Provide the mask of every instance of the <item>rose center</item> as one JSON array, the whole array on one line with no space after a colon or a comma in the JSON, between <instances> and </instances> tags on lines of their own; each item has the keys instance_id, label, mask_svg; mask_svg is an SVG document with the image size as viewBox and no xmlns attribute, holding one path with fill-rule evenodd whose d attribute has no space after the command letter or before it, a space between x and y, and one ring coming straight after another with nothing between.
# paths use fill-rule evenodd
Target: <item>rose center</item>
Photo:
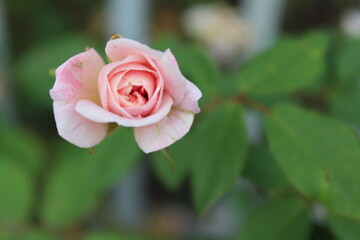
<instances>
[{"instance_id":1,"label":"rose center","mask_svg":"<svg viewBox=\"0 0 360 240\"><path fill-rule=\"evenodd\" d=\"M154 80L153 76L149 73L145 72L132 72L134 73L129 73L125 75L121 82L117 91L119 95L119 100L120 104L124 107L130 107L142 105L146 104L150 98L154 91Z\"/></svg>"}]
</instances>

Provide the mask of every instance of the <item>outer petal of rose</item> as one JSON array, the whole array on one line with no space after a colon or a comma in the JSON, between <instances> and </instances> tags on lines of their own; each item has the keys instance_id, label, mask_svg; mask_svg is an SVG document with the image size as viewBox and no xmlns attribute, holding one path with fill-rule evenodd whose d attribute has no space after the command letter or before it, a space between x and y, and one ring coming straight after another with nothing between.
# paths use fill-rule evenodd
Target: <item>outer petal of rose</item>
<instances>
[{"instance_id":1,"label":"outer petal of rose","mask_svg":"<svg viewBox=\"0 0 360 240\"><path fill-rule=\"evenodd\" d=\"M75 111L75 104L62 101L55 101L53 104L56 123L59 134L62 137L66 140L75 145L82 148L88 148L96 145L107 135L108 124L95 123L88 120L83 117Z\"/></svg>"},{"instance_id":2,"label":"outer petal of rose","mask_svg":"<svg viewBox=\"0 0 360 240\"><path fill-rule=\"evenodd\" d=\"M180 103L182 100L185 94L186 90L186 78L182 75L174 57L169 49L167 50L166 50L159 62L155 62L162 75L163 75L165 87L165 91L172 97L175 105Z\"/></svg>"},{"instance_id":3,"label":"outer petal of rose","mask_svg":"<svg viewBox=\"0 0 360 240\"><path fill-rule=\"evenodd\" d=\"M138 55L138 54L142 55L146 55L154 59L160 59L163 53L160 51L152 49L146 45L143 44L134 40L129 39L125 38L118 38L120 39L116 39L108 41L106 46L105 51L108 57L113 61L120 61L126 58L127 56L132 55Z\"/></svg>"},{"instance_id":4,"label":"outer petal of rose","mask_svg":"<svg viewBox=\"0 0 360 240\"><path fill-rule=\"evenodd\" d=\"M64 139L80 147L84 147L84 148L93 146L100 142L106 135L107 131L107 124L101 124L92 122L84 118L75 111L75 106L79 99L89 99L98 102L99 100L97 89L97 78L100 71L104 64L101 58L93 48L69 59L56 70L56 81L53 88L50 91L51 98L54 100L54 114L58 132Z\"/></svg>"},{"instance_id":5,"label":"outer petal of rose","mask_svg":"<svg viewBox=\"0 0 360 240\"><path fill-rule=\"evenodd\" d=\"M91 99L95 101L99 101L98 92L98 83L97 81L99 73L105 64L101 58L94 49L90 49L73 57L68 60L63 64L57 68L56 73L56 81L53 87L50 91L51 98L55 101L67 101L72 102L76 101L80 99Z\"/></svg>"},{"instance_id":6,"label":"outer petal of rose","mask_svg":"<svg viewBox=\"0 0 360 240\"><path fill-rule=\"evenodd\" d=\"M194 118L194 114L190 112L183 111L173 108L169 114L163 119L159 122L149 126L135 128L135 138L140 148L146 153L153 152L164 148L170 145L184 136L189 130L192 124Z\"/></svg>"},{"instance_id":7,"label":"outer petal of rose","mask_svg":"<svg viewBox=\"0 0 360 240\"><path fill-rule=\"evenodd\" d=\"M170 96L166 94L164 94L162 103L158 111L150 116L143 118L137 118L133 119L125 118L104 109L92 102L88 100L82 100L77 103L76 107L76 111L84 117L94 122L101 123L109 123L114 122L121 126L130 127L138 127L150 125L160 121L162 119L170 112L173 102Z\"/></svg>"},{"instance_id":8,"label":"outer petal of rose","mask_svg":"<svg viewBox=\"0 0 360 240\"><path fill-rule=\"evenodd\" d=\"M201 112L200 111L200 109L198 105L198 101L202 96L202 94L198 87L196 86L191 82L187 80L186 81L186 92L184 97L182 101L177 105L175 107L181 110L188 111L195 113Z\"/></svg>"}]
</instances>

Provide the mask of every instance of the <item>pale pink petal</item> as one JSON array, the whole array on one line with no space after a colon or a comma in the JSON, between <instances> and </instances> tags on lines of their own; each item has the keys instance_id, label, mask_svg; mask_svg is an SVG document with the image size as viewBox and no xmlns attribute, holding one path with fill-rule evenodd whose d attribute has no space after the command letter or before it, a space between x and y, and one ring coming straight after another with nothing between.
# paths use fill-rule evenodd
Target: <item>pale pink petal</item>
<instances>
[{"instance_id":1,"label":"pale pink petal","mask_svg":"<svg viewBox=\"0 0 360 240\"><path fill-rule=\"evenodd\" d=\"M97 81L99 73L105 64L101 58L94 49L90 49L86 51L75 56L71 58L59 67L56 71L56 81L53 87L50 91L51 98L55 101L75 101L81 99L91 99L94 101L98 102L99 96L97 88L98 84Z\"/></svg>"},{"instance_id":2,"label":"pale pink petal","mask_svg":"<svg viewBox=\"0 0 360 240\"><path fill-rule=\"evenodd\" d=\"M105 51L108 57L113 61L120 61L126 58L127 56L132 55L146 55L154 59L160 59L163 53L160 51L152 49L146 45L145 45L134 40L129 39L125 38L118 38L120 39L116 39L108 41L106 46Z\"/></svg>"},{"instance_id":3,"label":"pale pink petal","mask_svg":"<svg viewBox=\"0 0 360 240\"><path fill-rule=\"evenodd\" d=\"M50 91L51 98L54 100L53 106L55 119L58 132L64 139L80 147L92 147L98 143L106 136L107 132L108 124L101 124L92 122L84 118L75 111L75 104L81 99L89 99L95 102L99 102L99 98L97 88L97 78L100 71L104 64L101 58L93 48L69 59L56 70L56 81L53 88Z\"/></svg>"},{"instance_id":4,"label":"pale pink petal","mask_svg":"<svg viewBox=\"0 0 360 240\"><path fill-rule=\"evenodd\" d=\"M83 148L87 148L92 147L98 144L107 134L108 124L100 123L96 123L88 120L75 111L75 104L70 102L60 101L56 101L53 103L54 111L54 115L59 135L69 142L79 147Z\"/></svg>"},{"instance_id":5,"label":"pale pink petal","mask_svg":"<svg viewBox=\"0 0 360 240\"><path fill-rule=\"evenodd\" d=\"M137 118L131 119L123 117L108 111L104 109L92 102L87 100L82 100L77 103L76 107L76 111L84 117L92 121L100 123L110 123L114 122L121 126L130 127L137 127L150 125L160 121L162 119L169 113L173 102L170 96L166 94L164 94L162 103L161 104L159 110L155 113L147 117L141 118Z\"/></svg>"},{"instance_id":6,"label":"pale pink petal","mask_svg":"<svg viewBox=\"0 0 360 240\"><path fill-rule=\"evenodd\" d=\"M165 91L171 96L173 100L175 105L180 103L182 100L185 94L186 88L186 78L181 74L180 70L176 64L174 64L174 58L170 50L168 49L160 60L159 62L155 62L164 79Z\"/></svg>"},{"instance_id":7,"label":"pale pink petal","mask_svg":"<svg viewBox=\"0 0 360 240\"><path fill-rule=\"evenodd\" d=\"M200 111L200 109L198 105L198 101L202 96L202 94L200 90L191 82L187 80L186 83L186 92L184 97L182 101L174 107L184 111L189 111L195 113L199 113Z\"/></svg>"},{"instance_id":8,"label":"pale pink petal","mask_svg":"<svg viewBox=\"0 0 360 240\"><path fill-rule=\"evenodd\" d=\"M146 153L153 152L164 148L170 145L184 136L189 130L192 124L194 118L194 114L190 112L183 111L173 108L167 116L159 122L148 126L135 128L135 138L140 148Z\"/></svg>"}]
</instances>

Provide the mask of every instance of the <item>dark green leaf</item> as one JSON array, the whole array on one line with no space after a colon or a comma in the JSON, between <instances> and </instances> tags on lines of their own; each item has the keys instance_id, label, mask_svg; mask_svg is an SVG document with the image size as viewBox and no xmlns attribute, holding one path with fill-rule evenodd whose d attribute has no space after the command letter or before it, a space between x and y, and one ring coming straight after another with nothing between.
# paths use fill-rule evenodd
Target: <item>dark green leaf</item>
<instances>
[{"instance_id":1,"label":"dark green leaf","mask_svg":"<svg viewBox=\"0 0 360 240\"><path fill-rule=\"evenodd\" d=\"M326 65L325 57L329 43L329 39L327 35L321 32L314 32L301 37L298 36L285 38L280 41L274 47L255 57L248 62L242 67L238 80L239 90L246 94L261 95L271 95L291 93L291 92L311 86L321 79Z\"/></svg>"},{"instance_id":2,"label":"dark green leaf","mask_svg":"<svg viewBox=\"0 0 360 240\"><path fill-rule=\"evenodd\" d=\"M32 202L33 194L33 190L32 181L29 175L24 169L19 166L15 162L8 160L4 157L0 155L0 226L6 224L21 223L25 222L29 215Z\"/></svg>"},{"instance_id":3,"label":"dark green leaf","mask_svg":"<svg viewBox=\"0 0 360 240\"><path fill-rule=\"evenodd\" d=\"M177 190L180 186L185 176L188 169L188 162L183 153L189 150L192 146L189 146L189 142L187 137L185 137L168 148L164 151L155 152L151 156L151 162L155 172L157 176L167 188L173 191Z\"/></svg>"},{"instance_id":4,"label":"dark green leaf","mask_svg":"<svg viewBox=\"0 0 360 240\"><path fill-rule=\"evenodd\" d=\"M329 220L330 226L332 230L337 237L338 240L356 240L360 239L360 221L357 221L353 219L341 217L330 216Z\"/></svg>"},{"instance_id":5,"label":"dark green leaf","mask_svg":"<svg viewBox=\"0 0 360 240\"><path fill-rule=\"evenodd\" d=\"M0 139L0 143L1 155L6 156L12 161L16 162L29 172L29 173L36 174L40 166L41 162L43 158L43 151L41 143L37 137L24 129L18 129L0 124L0 133L1 131Z\"/></svg>"},{"instance_id":6,"label":"dark green leaf","mask_svg":"<svg viewBox=\"0 0 360 240\"><path fill-rule=\"evenodd\" d=\"M94 153L90 154L87 150L77 148L68 144L61 154L59 161L54 170L47 181L45 194L42 211L42 219L47 225L60 227L69 225L83 218L93 209L102 193L107 189L127 171L135 164L139 156L139 149L135 142L131 129L122 128L105 139L99 146L95 147Z\"/></svg>"},{"instance_id":7,"label":"dark green leaf","mask_svg":"<svg viewBox=\"0 0 360 240\"><path fill-rule=\"evenodd\" d=\"M267 188L267 190L271 192L276 191L282 191L290 186L284 174L280 168L275 161L273 157L269 151L264 147L252 147L250 149L248 159L247 159L243 175L250 180L256 184L262 187Z\"/></svg>"},{"instance_id":8,"label":"dark green leaf","mask_svg":"<svg viewBox=\"0 0 360 240\"><path fill-rule=\"evenodd\" d=\"M356 38L352 39L346 39L342 44L339 50L338 55L336 58L337 63L336 64L338 73L341 83L345 84L345 85L358 79L360 75L360 64L358 60L358 56L360 55L360 39Z\"/></svg>"},{"instance_id":9,"label":"dark green leaf","mask_svg":"<svg viewBox=\"0 0 360 240\"><path fill-rule=\"evenodd\" d=\"M119 233L111 232L107 232L104 231L100 232L94 232L90 233L85 236L84 240L139 240L143 238L133 237L135 236L124 235Z\"/></svg>"},{"instance_id":10,"label":"dark green leaf","mask_svg":"<svg viewBox=\"0 0 360 240\"><path fill-rule=\"evenodd\" d=\"M347 91L335 94L332 98L330 108L331 106L331 113L341 119L346 121L350 123L356 124L360 127L360 112L359 108L360 104L360 89L353 89Z\"/></svg>"},{"instance_id":11,"label":"dark green leaf","mask_svg":"<svg viewBox=\"0 0 360 240\"><path fill-rule=\"evenodd\" d=\"M75 34L38 43L22 56L16 68L17 84L27 104L31 104L31 106L42 109L51 109L52 101L49 95L49 91L54 84L55 78L48 73L55 69L71 57L84 51L87 46L94 46L92 41L85 36L81 36ZM30 113L34 113L34 108L32 108Z\"/></svg>"},{"instance_id":12,"label":"dark green leaf","mask_svg":"<svg viewBox=\"0 0 360 240\"><path fill-rule=\"evenodd\" d=\"M360 218L360 192L358 188L360 185L360 175L357 173L360 168L360 148L359 141L354 132L345 124L339 121L294 107L285 105L277 107L274 112L266 117L266 131L272 153L288 178L298 190L311 199L322 203L326 205L333 211L341 215L350 216Z\"/></svg>"},{"instance_id":13,"label":"dark green leaf","mask_svg":"<svg viewBox=\"0 0 360 240\"><path fill-rule=\"evenodd\" d=\"M274 240L304 240L308 239L310 227L310 218L304 203L297 199L293 198L287 198L285 199L275 200L269 203L249 218L244 227L241 231L239 240L255 240L259 239Z\"/></svg>"},{"instance_id":14,"label":"dark green leaf","mask_svg":"<svg viewBox=\"0 0 360 240\"><path fill-rule=\"evenodd\" d=\"M224 105L209 115L193 130L194 134L191 140L191 148L184 152L184 158L187 158L189 168L192 180L194 198L196 207L200 212L204 211L228 190L242 170L245 160L247 149L246 133L244 123L244 117L243 108L234 103Z\"/></svg>"}]
</instances>

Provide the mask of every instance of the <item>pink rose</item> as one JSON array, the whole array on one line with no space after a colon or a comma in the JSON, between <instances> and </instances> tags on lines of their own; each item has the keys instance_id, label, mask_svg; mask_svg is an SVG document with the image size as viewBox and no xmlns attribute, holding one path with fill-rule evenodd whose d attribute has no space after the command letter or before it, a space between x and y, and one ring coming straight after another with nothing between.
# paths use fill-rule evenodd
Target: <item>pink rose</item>
<instances>
[{"instance_id":1,"label":"pink rose","mask_svg":"<svg viewBox=\"0 0 360 240\"><path fill-rule=\"evenodd\" d=\"M167 147L185 135L189 130L194 118L194 114L199 112L198 101L202 95L200 90L192 83L185 78L180 71L175 58L169 49L164 52L152 49L136 41L124 38L120 38L108 41L105 49L107 56L112 62L106 65L94 49L90 49L71 58L56 69L56 81L50 92L53 102L54 114L59 135L73 144L83 148L91 147L99 143L108 134L110 122L126 127L134 127L135 138L140 148L146 153L152 152Z\"/></svg>"}]
</instances>

